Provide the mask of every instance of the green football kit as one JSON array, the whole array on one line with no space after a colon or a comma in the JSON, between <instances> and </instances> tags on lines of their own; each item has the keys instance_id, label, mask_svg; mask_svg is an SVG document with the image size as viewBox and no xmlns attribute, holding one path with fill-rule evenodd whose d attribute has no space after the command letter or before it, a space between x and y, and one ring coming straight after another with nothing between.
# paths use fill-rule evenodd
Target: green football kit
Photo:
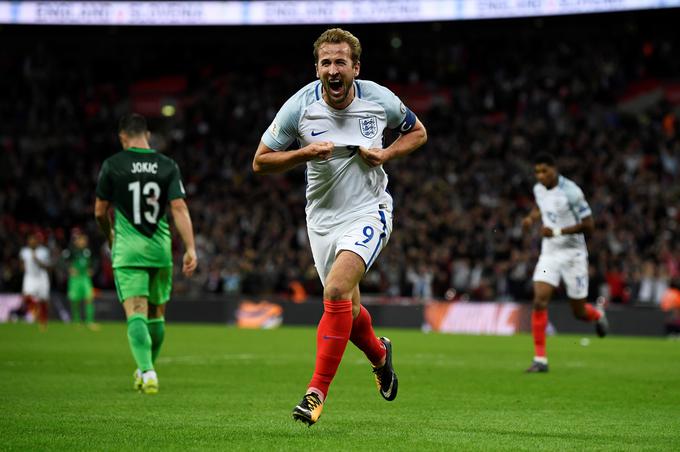
<instances>
[{"instance_id":1,"label":"green football kit","mask_svg":"<svg viewBox=\"0 0 680 452\"><path fill-rule=\"evenodd\" d=\"M114 208L115 216L112 250L112 264L118 297L121 302L133 297L146 297L150 304L161 305L169 300L172 287L172 265L171 236L167 219L167 206L170 201L186 197L179 169L175 161L151 149L129 148L110 157L103 162L96 189L97 198L111 202ZM135 313L127 318L127 335L131 351L137 365L134 380L134 388L150 394L158 392L157 379L148 387L140 380L145 372L154 370L154 363L158 355L165 336L165 322L163 317L149 319L146 315Z\"/></svg>"},{"instance_id":2,"label":"green football kit","mask_svg":"<svg viewBox=\"0 0 680 452\"><path fill-rule=\"evenodd\" d=\"M112 248L112 263L116 288L120 302L136 296L147 297L150 304L162 304L168 301L172 286L172 267L171 236L167 219L167 205L172 200L185 197L179 169L174 160L151 149L130 148L108 158L102 165L96 191L97 197L112 203L115 212L114 237Z\"/></svg>"},{"instance_id":3,"label":"green football kit","mask_svg":"<svg viewBox=\"0 0 680 452\"><path fill-rule=\"evenodd\" d=\"M87 248L79 248L75 246L63 252L63 258L68 264L69 275L67 283L67 298L70 300L72 319L75 324L81 322L80 303L85 301L85 323L90 324L94 323L94 304L92 303L94 296L94 292L92 280L90 275L91 261L91 251Z\"/></svg>"},{"instance_id":4,"label":"green football kit","mask_svg":"<svg viewBox=\"0 0 680 452\"><path fill-rule=\"evenodd\" d=\"M67 295L69 300L74 301L89 300L93 298L93 286L90 274L91 256L91 251L87 248L80 249L75 246L66 253L65 257L69 264L69 276L67 286Z\"/></svg>"}]
</instances>

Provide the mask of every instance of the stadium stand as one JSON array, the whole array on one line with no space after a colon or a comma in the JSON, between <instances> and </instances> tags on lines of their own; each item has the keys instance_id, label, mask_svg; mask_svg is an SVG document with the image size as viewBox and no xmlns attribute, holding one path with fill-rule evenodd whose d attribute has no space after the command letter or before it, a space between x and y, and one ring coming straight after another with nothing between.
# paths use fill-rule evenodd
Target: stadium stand
<instances>
[{"instance_id":1,"label":"stadium stand","mask_svg":"<svg viewBox=\"0 0 680 452\"><path fill-rule=\"evenodd\" d=\"M395 226L391 241L362 286L364 291L394 296L444 297L449 288L474 300L531 300L531 274L540 244L537 235L522 236L520 222L532 203L532 154L545 150L559 155L558 166L583 188L594 212L597 230L589 240L592 298L602 294L619 303L659 303L672 277L680 277L680 138L678 118L680 59L678 28L658 12L597 16L488 22L475 24L441 23L349 27L363 42L362 77L387 84L405 100L426 124L430 138L427 146L409 159L389 163L390 190L395 199ZM120 114L133 110L150 116L154 146L178 161L187 187L201 261L195 281L176 280L177 293L321 293L304 229L304 170L268 178L254 177L250 164L259 138L286 97L314 77L311 44L321 27L185 29L179 36L149 28L130 29L95 27L83 29L42 28L40 34L9 26L0 30L0 41L13 43L0 52L0 188L0 292L18 292L22 281L17 254L29 229L43 229L55 254L68 245L71 227L80 227L92 237L93 249L100 249L94 284L107 290L113 287L107 254L91 216L97 172L104 158L119 149L115 129ZM606 22L625 21L611 33Z\"/></svg>"}]
</instances>

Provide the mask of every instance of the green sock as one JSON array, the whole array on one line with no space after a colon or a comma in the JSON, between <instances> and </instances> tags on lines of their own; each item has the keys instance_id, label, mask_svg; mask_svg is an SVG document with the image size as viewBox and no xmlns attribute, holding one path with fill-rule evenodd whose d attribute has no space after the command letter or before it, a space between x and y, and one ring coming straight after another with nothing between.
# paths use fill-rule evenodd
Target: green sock
<instances>
[{"instance_id":1,"label":"green sock","mask_svg":"<svg viewBox=\"0 0 680 452\"><path fill-rule=\"evenodd\" d=\"M94 323L95 306L93 301L86 301L85 304L85 323L90 324Z\"/></svg>"},{"instance_id":2,"label":"green sock","mask_svg":"<svg viewBox=\"0 0 680 452\"><path fill-rule=\"evenodd\" d=\"M164 340L165 332L165 322L164 317L161 317L148 320L148 330L151 338L152 344L151 348L152 358L152 362L155 363L156 359L159 354L162 344Z\"/></svg>"},{"instance_id":3,"label":"green sock","mask_svg":"<svg viewBox=\"0 0 680 452\"><path fill-rule=\"evenodd\" d=\"M147 317L141 314L133 314L127 319L128 329L127 335L130 347L138 368L143 372L149 370L153 370L153 366L151 356L151 339L147 325Z\"/></svg>"},{"instance_id":4,"label":"green sock","mask_svg":"<svg viewBox=\"0 0 680 452\"><path fill-rule=\"evenodd\" d=\"M71 312L72 322L75 323L80 323L81 319L80 308L80 300L71 300L70 302L71 308Z\"/></svg>"}]
</instances>

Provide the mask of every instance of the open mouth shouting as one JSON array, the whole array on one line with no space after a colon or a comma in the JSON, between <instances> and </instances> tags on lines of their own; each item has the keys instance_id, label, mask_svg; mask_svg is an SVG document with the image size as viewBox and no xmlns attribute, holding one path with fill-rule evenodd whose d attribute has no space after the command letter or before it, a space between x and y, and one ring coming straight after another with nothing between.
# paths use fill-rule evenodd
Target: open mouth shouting
<instances>
[{"instance_id":1,"label":"open mouth shouting","mask_svg":"<svg viewBox=\"0 0 680 452\"><path fill-rule=\"evenodd\" d=\"M345 88L341 78L336 79L328 80L327 87L330 95L335 98L340 98L344 97L345 93Z\"/></svg>"}]
</instances>

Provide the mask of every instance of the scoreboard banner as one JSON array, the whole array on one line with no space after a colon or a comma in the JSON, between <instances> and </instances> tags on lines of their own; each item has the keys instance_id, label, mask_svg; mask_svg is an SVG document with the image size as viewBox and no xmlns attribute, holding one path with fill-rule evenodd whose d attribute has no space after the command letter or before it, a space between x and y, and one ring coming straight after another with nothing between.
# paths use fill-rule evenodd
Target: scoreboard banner
<instances>
[{"instance_id":1,"label":"scoreboard banner","mask_svg":"<svg viewBox=\"0 0 680 452\"><path fill-rule=\"evenodd\" d=\"M362 0L358 1L332 0L322 2L308 1L208 1L204 2L156 1L127 2L121 1L0 1L0 24L51 25L130 25L134 26L261 25L377 23L469 20L611 12L676 7L680 6L680 0L400 0Z\"/></svg>"}]
</instances>

